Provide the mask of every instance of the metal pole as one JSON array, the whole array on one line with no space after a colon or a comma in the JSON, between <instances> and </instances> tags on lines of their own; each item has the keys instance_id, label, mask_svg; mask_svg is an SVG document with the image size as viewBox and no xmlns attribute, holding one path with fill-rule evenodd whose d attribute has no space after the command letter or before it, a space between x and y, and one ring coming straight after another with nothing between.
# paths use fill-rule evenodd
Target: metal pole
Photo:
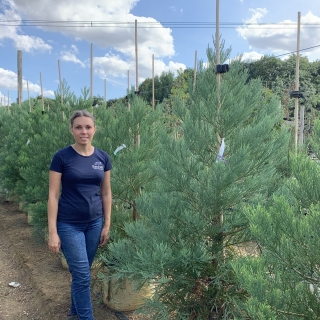
<instances>
[{"instance_id":1,"label":"metal pole","mask_svg":"<svg viewBox=\"0 0 320 320\"><path fill-rule=\"evenodd\" d=\"M299 73L300 53L300 28L301 14L302 13L298 12L298 21L297 40L297 47L296 66L296 70L295 89L297 91L299 91ZM297 153L298 140L299 120L299 104L298 97L295 97L295 108L294 112L295 124L295 152Z\"/></svg>"}]
</instances>

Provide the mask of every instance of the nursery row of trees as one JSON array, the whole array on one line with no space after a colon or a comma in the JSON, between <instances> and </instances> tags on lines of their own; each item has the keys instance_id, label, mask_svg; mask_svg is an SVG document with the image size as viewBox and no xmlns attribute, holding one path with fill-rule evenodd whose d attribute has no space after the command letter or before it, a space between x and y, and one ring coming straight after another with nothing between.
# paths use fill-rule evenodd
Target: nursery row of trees
<instances>
[{"instance_id":1,"label":"nursery row of trees","mask_svg":"<svg viewBox=\"0 0 320 320\"><path fill-rule=\"evenodd\" d=\"M155 291L142 310L153 319L320 319L319 293L320 281L319 272L320 182L319 163L308 156L308 151L320 157L320 121L314 118L314 128L305 148L294 154L293 130L283 122L283 115L277 96L266 91L264 82L250 78L250 72L241 61L232 60L229 72L222 75L221 84L218 88L214 71L215 52L208 47L209 68L199 63L195 87L190 76L185 78L183 90L179 90L176 78L168 98L154 110L143 96L130 92L127 97L107 108L103 105L94 107L85 89L81 98L68 93L62 105L58 95L42 113L40 100L30 112L28 102L10 109L0 108L0 132L2 139L0 150L0 184L3 192L17 195L26 205L38 233L44 233L46 229L46 211L49 165L54 152L73 142L68 130L68 118L75 109L86 109L94 113L98 127L94 145L110 153L113 165L111 180L114 199L111 240L108 246L99 254L105 265L117 279L135 279L139 284L152 283ZM252 255L247 252L248 244L257 246L259 250ZM221 60L228 60L229 50L221 50ZM124 149L114 151L124 143Z\"/></svg>"}]
</instances>

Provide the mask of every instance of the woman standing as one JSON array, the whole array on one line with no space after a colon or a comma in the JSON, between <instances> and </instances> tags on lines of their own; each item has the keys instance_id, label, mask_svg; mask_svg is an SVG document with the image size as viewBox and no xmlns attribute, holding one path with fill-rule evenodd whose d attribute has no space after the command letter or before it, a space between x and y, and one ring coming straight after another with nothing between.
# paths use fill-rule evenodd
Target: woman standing
<instances>
[{"instance_id":1,"label":"woman standing","mask_svg":"<svg viewBox=\"0 0 320 320\"><path fill-rule=\"evenodd\" d=\"M90 269L98 247L106 244L109 238L112 199L110 181L111 162L107 153L92 146L92 140L96 131L95 121L93 115L83 109L74 113L70 120L70 129L75 141L74 144L58 151L54 155L50 166L49 177L48 222L49 239L48 244L50 250L55 253L62 251L67 261L72 278L71 289L71 307L68 319L93 320L93 315L90 288Z\"/></svg>"}]
</instances>

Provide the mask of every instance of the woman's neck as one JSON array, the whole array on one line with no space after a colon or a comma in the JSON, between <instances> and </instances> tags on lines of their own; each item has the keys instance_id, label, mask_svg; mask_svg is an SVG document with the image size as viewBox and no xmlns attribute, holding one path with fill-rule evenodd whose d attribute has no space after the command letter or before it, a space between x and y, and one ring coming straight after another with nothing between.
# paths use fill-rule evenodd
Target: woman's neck
<instances>
[{"instance_id":1,"label":"woman's neck","mask_svg":"<svg viewBox=\"0 0 320 320\"><path fill-rule=\"evenodd\" d=\"M94 151L94 147L90 144L91 145L80 145L76 143L75 142L72 146L75 151L80 154L86 156L92 155Z\"/></svg>"}]
</instances>

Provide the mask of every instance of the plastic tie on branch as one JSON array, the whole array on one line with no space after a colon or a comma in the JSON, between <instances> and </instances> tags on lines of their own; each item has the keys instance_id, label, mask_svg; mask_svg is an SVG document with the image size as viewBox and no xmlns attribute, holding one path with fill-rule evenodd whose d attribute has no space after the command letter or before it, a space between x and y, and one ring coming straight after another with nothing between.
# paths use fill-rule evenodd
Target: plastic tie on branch
<instances>
[{"instance_id":1,"label":"plastic tie on branch","mask_svg":"<svg viewBox=\"0 0 320 320\"><path fill-rule=\"evenodd\" d=\"M305 102L306 100L302 92L298 91L293 91L291 92L290 93L290 98L296 98L300 99L301 97Z\"/></svg>"},{"instance_id":2,"label":"plastic tie on branch","mask_svg":"<svg viewBox=\"0 0 320 320\"><path fill-rule=\"evenodd\" d=\"M125 146L127 145L123 144L117 148L116 149L114 152L114 155L117 155L118 152L123 149L127 147Z\"/></svg>"},{"instance_id":3,"label":"plastic tie on branch","mask_svg":"<svg viewBox=\"0 0 320 320\"><path fill-rule=\"evenodd\" d=\"M220 147L219 152L216 158L216 163L220 161L223 161L226 165L227 163L227 162L223 156L224 151L225 147L224 137L223 139L222 137L222 141Z\"/></svg>"},{"instance_id":4,"label":"plastic tie on branch","mask_svg":"<svg viewBox=\"0 0 320 320\"><path fill-rule=\"evenodd\" d=\"M218 64L217 66L216 64L215 72L216 74L220 74L225 73L229 71L229 65L227 64Z\"/></svg>"},{"instance_id":5,"label":"plastic tie on branch","mask_svg":"<svg viewBox=\"0 0 320 320\"><path fill-rule=\"evenodd\" d=\"M31 141L30 140L29 138L28 141L27 140L26 145L29 145Z\"/></svg>"}]
</instances>

